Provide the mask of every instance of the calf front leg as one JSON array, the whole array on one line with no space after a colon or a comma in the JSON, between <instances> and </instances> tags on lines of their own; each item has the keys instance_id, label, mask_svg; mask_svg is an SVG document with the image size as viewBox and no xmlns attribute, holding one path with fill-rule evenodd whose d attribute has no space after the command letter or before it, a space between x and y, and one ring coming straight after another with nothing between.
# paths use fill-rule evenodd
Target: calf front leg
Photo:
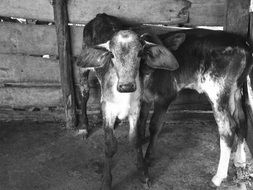
<instances>
[{"instance_id":1,"label":"calf front leg","mask_svg":"<svg viewBox=\"0 0 253 190\"><path fill-rule=\"evenodd\" d=\"M149 186L149 181L150 183L148 169L144 161L143 155L142 144L144 143L145 137L146 122L149 114L149 112L151 105L150 103L142 102L140 108L137 108L139 113L136 112L136 108L133 110L135 110L134 113L130 113L129 117L130 129L131 130L132 129L136 130L135 133L135 138L129 139L134 141L136 152L137 168L139 171L141 175L140 174L140 179L141 181ZM134 130L130 131L130 138L133 134L133 131ZM138 116L139 114L139 118Z\"/></svg>"},{"instance_id":2,"label":"calf front leg","mask_svg":"<svg viewBox=\"0 0 253 190\"><path fill-rule=\"evenodd\" d=\"M80 73L80 85L81 101L81 114L79 122L78 127L79 130L83 130L84 133L87 138L89 134L89 127L87 113L87 102L89 98L89 84L88 82L89 70L87 70Z\"/></svg>"},{"instance_id":3,"label":"calf front leg","mask_svg":"<svg viewBox=\"0 0 253 190\"><path fill-rule=\"evenodd\" d=\"M141 105L140 113L139 118L137 124L137 135L136 142L135 146L137 154L137 167L138 169L143 170L143 168L145 168L144 160L143 155L143 151L142 146L144 142L145 138L145 134L147 121L149 114L150 109L151 107L151 103L142 102Z\"/></svg>"},{"instance_id":4,"label":"calf front leg","mask_svg":"<svg viewBox=\"0 0 253 190\"><path fill-rule=\"evenodd\" d=\"M155 149L156 144L159 133L162 127L162 126L167 109L171 101L162 101L160 100L159 102L155 102L154 107L154 112L151 119L149 128L150 134L149 143L148 147L146 151L145 158L145 163L149 165L150 165L153 160L154 160L156 152Z\"/></svg>"},{"instance_id":5,"label":"calf front leg","mask_svg":"<svg viewBox=\"0 0 253 190\"><path fill-rule=\"evenodd\" d=\"M116 115L114 113L113 115L113 110L109 110L111 109L107 107L105 103L102 103L103 121L104 136L105 146L105 156L104 167L102 185L101 190L110 190L112 185L112 176L111 171L112 163L112 159L114 155L117 151L117 141L115 136L114 135L114 129L116 122L115 124L116 119Z\"/></svg>"}]
</instances>

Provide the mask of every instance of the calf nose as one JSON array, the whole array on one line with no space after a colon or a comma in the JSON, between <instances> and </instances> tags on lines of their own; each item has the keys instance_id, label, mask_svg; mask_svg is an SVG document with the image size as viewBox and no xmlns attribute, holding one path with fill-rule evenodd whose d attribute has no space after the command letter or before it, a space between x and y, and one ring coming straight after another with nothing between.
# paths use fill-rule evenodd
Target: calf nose
<instances>
[{"instance_id":1,"label":"calf nose","mask_svg":"<svg viewBox=\"0 0 253 190\"><path fill-rule=\"evenodd\" d=\"M135 83L129 83L125 84L119 84L117 88L118 91L122 93L124 92L128 93L126 92L134 92L136 90L136 86Z\"/></svg>"}]
</instances>

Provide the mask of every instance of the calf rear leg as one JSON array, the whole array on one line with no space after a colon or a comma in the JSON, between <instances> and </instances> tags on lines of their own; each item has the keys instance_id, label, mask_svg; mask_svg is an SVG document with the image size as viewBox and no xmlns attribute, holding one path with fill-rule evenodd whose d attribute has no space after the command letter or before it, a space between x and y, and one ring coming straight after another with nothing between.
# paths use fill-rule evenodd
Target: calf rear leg
<instances>
[{"instance_id":1,"label":"calf rear leg","mask_svg":"<svg viewBox=\"0 0 253 190\"><path fill-rule=\"evenodd\" d=\"M246 126L246 120L245 113L242 107L242 96L240 90L237 90L235 93L234 100L235 104L234 104L235 106L233 114L233 116L236 122L236 133L238 138L237 139L237 147L234 159L234 163L235 167L245 168L246 164L246 160L245 143L247 127Z\"/></svg>"},{"instance_id":2,"label":"calf rear leg","mask_svg":"<svg viewBox=\"0 0 253 190\"><path fill-rule=\"evenodd\" d=\"M227 176L228 169L231 152L231 150L234 138L235 132L235 127L236 125L235 121L230 112L229 103L228 99L229 100L230 98L226 96L221 97L221 98L219 102L213 102L213 106L214 116L218 126L218 129L220 137L220 157L217 171L215 175L212 179L212 183L216 186L220 186L221 183Z\"/></svg>"},{"instance_id":3,"label":"calf rear leg","mask_svg":"<svg viewBox=\"0 0 253 190\"><path fill-rule=\"evenodd\" d=\"M88 82L89 70L87 70L85 71L80 73L80 85L81 101L81 115L79 120L78 129L83 131L86 137L88 137L90 129L89 127L87 113L87 102L89 98L89 84Z\"/></svg>"}]
</instances>

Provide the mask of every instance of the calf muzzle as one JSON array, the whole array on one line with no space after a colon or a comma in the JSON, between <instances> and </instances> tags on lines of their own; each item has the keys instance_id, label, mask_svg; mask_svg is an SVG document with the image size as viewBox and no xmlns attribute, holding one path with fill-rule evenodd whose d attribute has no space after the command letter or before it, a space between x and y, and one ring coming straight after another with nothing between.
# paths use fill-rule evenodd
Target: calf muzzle
<instances>
[{"instance_id":1,"label":"calf muzzle","mask_svg":"<svg viewBox=\"0 0 253 190\"><path fill-rule=\"evenodd\" d=\"M136 90L136 84L134 83L128 83L124 84L120 84L117 86L117 90L122 93L126 93L133 92Z\"/></svg>"}]
</instances>

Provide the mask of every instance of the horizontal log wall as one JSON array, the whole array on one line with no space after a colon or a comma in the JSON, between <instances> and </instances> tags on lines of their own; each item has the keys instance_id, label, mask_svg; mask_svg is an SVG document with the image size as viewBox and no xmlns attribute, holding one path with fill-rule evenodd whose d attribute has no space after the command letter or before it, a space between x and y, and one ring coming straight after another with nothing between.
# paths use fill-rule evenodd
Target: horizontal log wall
<instances>
[{"instance_id":1,"label":"horizontal log wall","mask_svg":"<svg viewBox=\"0 0 253 190\"><path fill-rule=\"evenodd\" d=\"M87 1L79 0L69 0L68 6L69 18L71 23L86 23L93 18L94 18L97 13L105 13L113 15L132 22L145 23L166 23L168 24L187 23L191 25L223 25L222 18L224 14L224 4L225 0L161 0L157 1L149 0L85 0ZM51 0L1 0L0 7L0 12L1 16L5 16L10 17L10 16L48 21L53 21L53 9L50 3Z\"/></svg>"},{"instance_id":2,"label":"horizontal log wall","mask_svg":"<svg viewBox=\"0 0 253 190\"><path fill-rule=\"evenodd\" d=\"M61 107L62 95L60 85L59 63L57 59L58 51L56 37L55 26L11 23L2 23L0 25L0 103L1 107L22 108L28 109L35 107L41 108L50 107ZM204 25L223 25L224 5L224 0L161 0L157 1L147 0L130 0L126 1L120 0L69 0L69 6L70 22L75 23L86 23L98 13L105 12L119 17L132 22L148 23L179 24L191 26ZM2 0L0 3L0 16L9 16L31 19L35 19L53 22L53 10L49 0ZM210 107L203 95L199 95L190 91L182 93L172 107L172 109L179 105L184 109L190 109L190 107L198 107L203 102L202 109L209 109ZM99 84L93 72L89 79L91 88L90 97L88 104L90 110L98 110L100 95ZM77 56L81 51L83 27L73 25L71 28L72 50L74 56ZM158 34L173 30L167 27L144 25L133 29L138 33L149 32ZM74 65L75 80L76 88L79 84L79 69ZM50 59L42 58L42 55L50 55ZM189 104L186 105L185 98ZM26 116L25 118L34 116ZM21 113L17 118L20 118Z\"/></svg>"}]
</instances>

